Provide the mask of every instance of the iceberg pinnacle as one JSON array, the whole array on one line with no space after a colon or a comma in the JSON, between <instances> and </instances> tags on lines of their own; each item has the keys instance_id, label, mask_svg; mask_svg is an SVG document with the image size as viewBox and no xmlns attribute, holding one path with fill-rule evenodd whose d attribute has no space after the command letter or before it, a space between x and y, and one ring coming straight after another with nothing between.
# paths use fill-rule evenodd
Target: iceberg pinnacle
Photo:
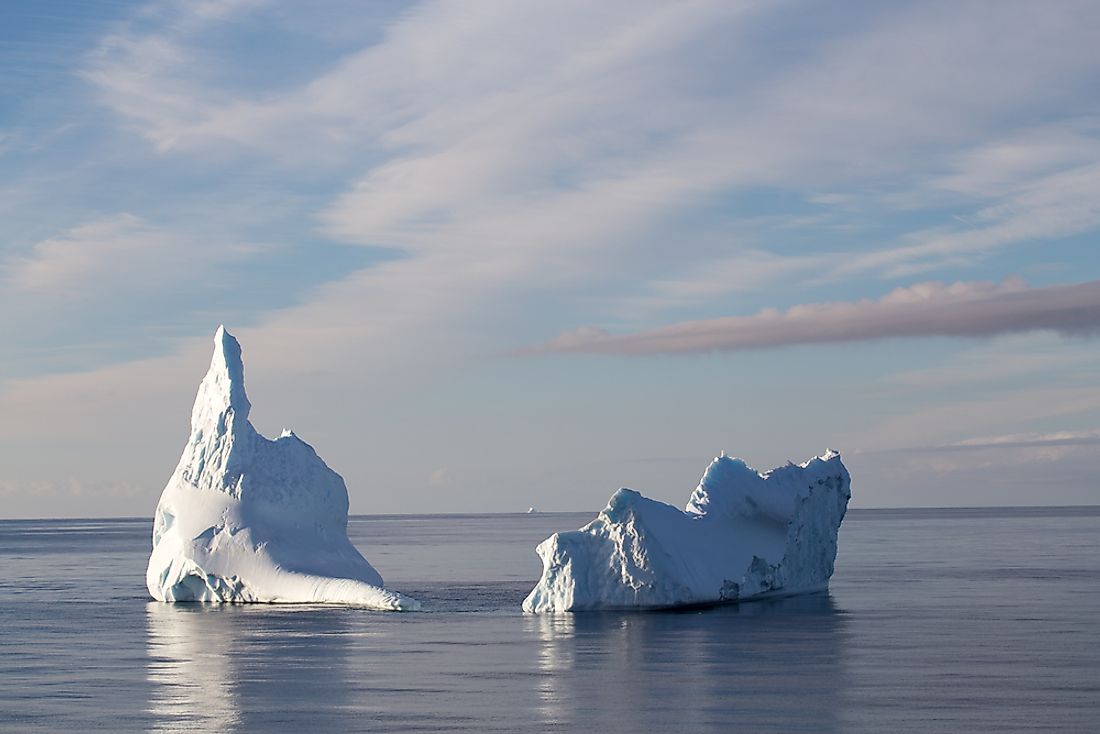
<instances>
[{"instance_id":1,"label":"iceberg pinnacle","mask_svg":"<svg viewBox=\"0 0 1100 734\"><path fill-rule=\"evenodd\" d=\"M163 492L154 518L153 543L146 579L151 596L162 601L345 603L381 609L417 609L418 602L382 587L382 578L347 538L348 496L343 479L325 464L311 447L288 430L273 442L259 434L247 419L251 406L246 394L240 344L222 326L216 331L210 369L200 384L191 419L191 433L176 469Z\"/></svg>"},{"instance_id":2,"label":"iceberg pinnacle","mask_svg":"<svg viewBox=\"0 0 1100 734\"><path fill-rule=\"evenodd\" d=\"M683 511L625 488L617 491L597 518L579 530L554 534L536 548L544 564L542 578L522 604L526 612L547 612L634 608L657 608L739 601L824 590L834 571L838 532L850 498L850 477L837 452L829 451L800 465L791 464L761 474L741 460L722 455L712 461Z\"/></svg>"},{"instance_id":3,"label":"iceberg pinnacle","mask_svg":"<svg viewBox=\"0 0 1100 734\"><path fill-rule=\"evenodd\" d=\"M243 420L248 418L251 406L244 389L244 369L239 342L227 332L224 326L219 326L214 338L214 350L209 370L201 384L192 415L192 431L212 418L230 411Z\"/></svg>"}]
</instances>

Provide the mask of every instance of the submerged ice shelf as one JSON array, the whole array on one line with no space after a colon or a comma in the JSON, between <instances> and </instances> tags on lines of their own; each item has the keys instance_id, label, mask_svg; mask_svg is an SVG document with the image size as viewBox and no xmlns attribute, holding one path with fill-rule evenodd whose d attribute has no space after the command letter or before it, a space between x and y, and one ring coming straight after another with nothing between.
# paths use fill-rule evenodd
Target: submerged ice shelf
<instances>
[{"instance_id":1,"label":"submerged ice shelf","mask_svg":"<svg viewBox=\"0 0 1100 734\"><path fill-rule=\"evenodd\" d=\"M554 534L536 548L544 564L541 579L522 604L526 612L547 612L636 608L658 608L736 601L823 590L834 570L838 531L850 499L850 477L837 452L829 451L800 465L791 464L760 474L740 460L722 455L711 463L683 511L625 488L617 491L597 518L579 530Z\"/></svg>"},{"instance_id":2,"label":"submerged ice shelf","mask_svg":"<svg viewBox=\"0 0 1100 734\"><path fill-rule=\"evenodd\" d=\"M152 549L146 577L149 593L159 601L342 603L386 610L419 609L419 602L384 588L381 576L351 543L347 535L348 495L344 480L324 463L312 448L288 430L274 441L261 436L247 419L251 406L245 393L243 365L238 341L221 327L216 334L210 369L200 385L191 420L191 434L178 465L163 492L155 514Z\"/></svg>"}]
</instances>

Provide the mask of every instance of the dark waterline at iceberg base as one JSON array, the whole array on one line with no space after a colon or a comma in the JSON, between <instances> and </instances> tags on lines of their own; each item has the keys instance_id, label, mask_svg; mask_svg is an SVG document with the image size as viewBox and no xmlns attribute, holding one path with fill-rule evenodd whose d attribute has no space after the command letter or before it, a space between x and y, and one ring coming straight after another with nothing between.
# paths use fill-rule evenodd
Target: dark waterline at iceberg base
<instances>
[{"instance_id":1,"label":"dark waterline at iceberg base","mask_svg":"<svg viewBox=\"0 0 1100 734\"><path fill-rule=\"evenodd\" d=\"M167 605L148 601L142 578L149 545L149 520L0 521L0 731L501 731L701 732L710 731L1094 731L1100 716L1100 652L1094 626L1100 612L1100 508L1090 508L851 511L842 528L836 572L829 593L686 612L524 615L518 607L541 570L532 547L554 530L582 525L592 513L472 516L388 516L352 518L351 535L393 587L423 600L425 611L403 614L325 607Z\"/></svg>"}]
</instances>

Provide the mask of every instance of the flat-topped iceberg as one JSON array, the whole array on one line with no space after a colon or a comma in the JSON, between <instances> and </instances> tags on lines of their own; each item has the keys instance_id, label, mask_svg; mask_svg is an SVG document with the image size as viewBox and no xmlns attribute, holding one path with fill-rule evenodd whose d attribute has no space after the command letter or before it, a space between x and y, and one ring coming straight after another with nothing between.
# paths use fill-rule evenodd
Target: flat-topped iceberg
<instances>
[{"instance_id":1,"label":"flat-topped iceberg","mask_svg":"<svg viewBox=\"0 0 1100 734\"><path fill-rule=\"evenodd\" d=\"M834 570L838 531L850 499L850 477L837 452L829 451L800 465L789 465L759 474L742 460L721 456L711 463L683 511L625 488L615 493L597 518L579 530L554 534L536 548L544 564L542 578L522 604L527 612L553 612L603 609L662 608L739 601L824 590Z\"/></svg>"},{"instance_id":2,"label":"flat-topped iceberg","mask_svg":"<svg viewBox=\"0 0 1100 734\"><path fill-rule=\"evenodd\" d=\"M200 385L191 420L191 434L178 465L161 496L153 525L153 546L146 577L149 593L159 601L338 603L387 610L419 609L417 601L383 588L383 579L347 538L349 500L344 480L321 460L313 449L288 430L273 442L259 434L248 420L250 405L245 390L240 345L222 326L216 333L210 370Z\"/></svg>"}]
</instances>

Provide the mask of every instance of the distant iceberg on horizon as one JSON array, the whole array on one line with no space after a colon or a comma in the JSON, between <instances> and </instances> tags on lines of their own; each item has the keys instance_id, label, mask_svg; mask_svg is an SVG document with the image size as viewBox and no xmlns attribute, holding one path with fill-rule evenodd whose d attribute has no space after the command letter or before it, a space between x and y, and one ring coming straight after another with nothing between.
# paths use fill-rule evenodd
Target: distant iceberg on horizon
<instances>
[{"instance_id":1,"label":"distant iceberg on horizon","mask_svg":"<svg viewBox=\"0 0 1100 734\"><path fill-rule=\"evenodd\" d=\"M654 609L741 601L825 590L834 570L838 532L850 498L850 477L837 452L829 451L800 465L791 464L761 474L741 460L722 455L712 461L683 511L625 488L618 490L597 518L579 530L556 533L536 547L544 565L541 579L523 603L523 611L539 613L608 609Z\"/></svg>"},{"instance_id":2,"label":"distant iceberg on horizon","mask_svg":"<svg viewBox=\"0 0 1100 734\"><path fill-rule=\"evenodd\" d=\"M248 420L250 405L244 389L244 371L239 342L222 327L218 327L210 369L200 385L191 418L191 434L176 469L162 493L154 518L153 545L146 576L149 593L160 601L307 603L340 603L382 610L416 610L421 605L416 601L383 587L382 577L351 543L347 535L349 498L344 480L324 463L312 448L288 430L273 442L259 434Z\"/></svg>"}]
</instances>

